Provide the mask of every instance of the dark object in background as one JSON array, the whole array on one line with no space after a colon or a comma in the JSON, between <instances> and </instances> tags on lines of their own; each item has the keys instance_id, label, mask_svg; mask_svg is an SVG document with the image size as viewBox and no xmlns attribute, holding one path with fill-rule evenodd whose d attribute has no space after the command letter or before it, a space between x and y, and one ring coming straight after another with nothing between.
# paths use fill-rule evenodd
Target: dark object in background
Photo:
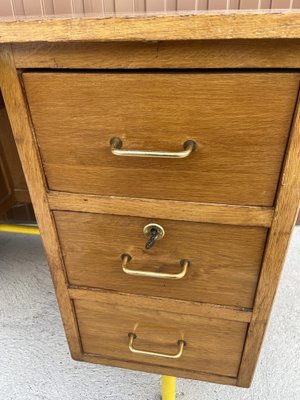
<instances>
[{"instance_id":1,"label":"dark object in background","mask_svg":"<svg viewBox=\"0 0 300 400\"><path fill-rule=\"evenodd\" d=\"M1 93L0 94L0 220L8 221L30 221L34 222L35 218L26 182L15 144L7 114Z\"/></svg>"}]
</instances>

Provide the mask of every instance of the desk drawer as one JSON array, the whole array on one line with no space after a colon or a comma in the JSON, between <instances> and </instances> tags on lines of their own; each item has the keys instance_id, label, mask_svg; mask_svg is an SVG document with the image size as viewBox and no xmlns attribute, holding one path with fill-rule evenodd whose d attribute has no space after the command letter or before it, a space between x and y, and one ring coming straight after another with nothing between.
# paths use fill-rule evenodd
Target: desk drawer
<instances>
[{"instance_id":1,"label":"desk drawer","mask_svg":"<svg viewBox=\"0 0 300 400\"><path fill-rule=\"evenodd\" d=\"M145 295L252 308L267 231L265 228L222 225L165 220L152 220L145 218L56 211L54 214L59 237L62 248L69 281L71 285L93 287ZM159 224L165 231L164 237L156 242L152 248L146 250L145 245L149 237L143 234L144 227L153 222ZM123 272L121 258L122 254L129 254L132 258ZM129 275L136 272L148 274L150 272L156 274L157 278ZM190 264L184 273L182 260L187 260ZM163 274L171 274L167 278Z\"/></svg>"},{"instance_id":2,"label":"desk drawer","mask_svg":"<svg viewBox=\"0 0 300 400\"><path fill-rule=\"evenodd\" d=\"M269 206L273 204L299 86L299 73L246 72L216 73L203 72L133 73L39 73L23 73L25 87L49 188L53 190L91 194L146 198ZM150 158L112 155L110 143L115 136L120 139L116 147L122 146L121 151L134 150L149 152L163 151L181 153L187 141L194 140L197 148L184 158Z\"/></svg>"},{"instance_id":3,"label":"desk drawer","mask_svg":"<svg viewBox=\"0 0 300 400\"><path fill-rule=\"evenodd\" d=\"M152 373L155 372L155 365L200 372L236 377L239 366L248 324L243 322L231 321L221 319L205 318L199 316L179 314L155 309L155 303L151 309L135 304L129 307L118 304L112 304L83 300L74 300L75 308L82 345L84 353L103 357L153 365ZM176 359L133 353L129 348L129 334L134 334L132 345L139 351L144 351L160 353L167 355L174 355L180 351L181 341L186 342L181 356Z\"/></svg>"}]
</instances>

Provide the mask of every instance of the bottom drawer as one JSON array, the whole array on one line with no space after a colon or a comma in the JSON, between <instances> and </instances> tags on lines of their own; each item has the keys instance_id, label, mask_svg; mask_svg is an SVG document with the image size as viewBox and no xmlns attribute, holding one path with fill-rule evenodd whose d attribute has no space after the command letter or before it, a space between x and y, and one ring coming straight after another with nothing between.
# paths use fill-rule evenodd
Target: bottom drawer
<instances>
[{"instance_id":1,"label":"bottom drawer","mask_svg":"<svg viewBox=\"0 0 300 400\"><path fill-rule=\"evenodd\" d=\"M237 376L248 324L244 322L231 321L222 319L215 319L158 310L155 309L155 305L150 309L134 304L130 307L119 304L111 304L87 300L74 300L84 354L96 355L108 358L151 365L151 372L157 372L154 366L163 366L171 368L233 377ZM151 353L161 353L161 356L151 354ZM130 339L133 348L130 350ZM179 353L183 346L182 354ZM150 354L142 354L149 351ZM132 352L136 348L136 353Z\"/></svg>"}]
</instances>

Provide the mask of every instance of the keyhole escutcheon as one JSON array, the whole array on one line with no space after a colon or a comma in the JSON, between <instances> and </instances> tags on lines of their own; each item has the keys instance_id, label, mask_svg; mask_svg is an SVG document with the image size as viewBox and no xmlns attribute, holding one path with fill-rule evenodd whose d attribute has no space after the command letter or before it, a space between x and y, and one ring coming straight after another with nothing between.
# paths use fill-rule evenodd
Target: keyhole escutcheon
<instances>
[{"instance_id":1,"label":"keyhole escutcheon","mask_svg":"<svg viewBox=\"0 0 300 400\"><path fill-rule=\"evenodd\" d=\"M160 225L154 223L150 223L144 227L143 231L146 236L148 236L148 239L145 245L145 247L147 250L153 247L157 240L159 240L165 235L165 231L163 227Z\"/></svg>"}]
</instances>

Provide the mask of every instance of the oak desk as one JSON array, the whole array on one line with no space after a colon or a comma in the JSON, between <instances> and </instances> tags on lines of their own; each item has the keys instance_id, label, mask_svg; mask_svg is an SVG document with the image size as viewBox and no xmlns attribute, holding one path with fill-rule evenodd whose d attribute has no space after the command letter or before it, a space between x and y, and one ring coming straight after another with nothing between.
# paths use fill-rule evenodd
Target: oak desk
<instances>
[{"instance_id":1,"label":"oak desk","mask_svg":"<svg viewBox=\"0 0 300 400\"><path fill-rule=\"evenodd\" d=\"M0 23L0 86L47 254L72 358L79 360L246 387L250 385L259 353L288 244L298 210L300 191L300 113L298 101L300 74L300 13L246 14L235 14L137 18L34 20Z\"/></svg>"}]
</instances>

